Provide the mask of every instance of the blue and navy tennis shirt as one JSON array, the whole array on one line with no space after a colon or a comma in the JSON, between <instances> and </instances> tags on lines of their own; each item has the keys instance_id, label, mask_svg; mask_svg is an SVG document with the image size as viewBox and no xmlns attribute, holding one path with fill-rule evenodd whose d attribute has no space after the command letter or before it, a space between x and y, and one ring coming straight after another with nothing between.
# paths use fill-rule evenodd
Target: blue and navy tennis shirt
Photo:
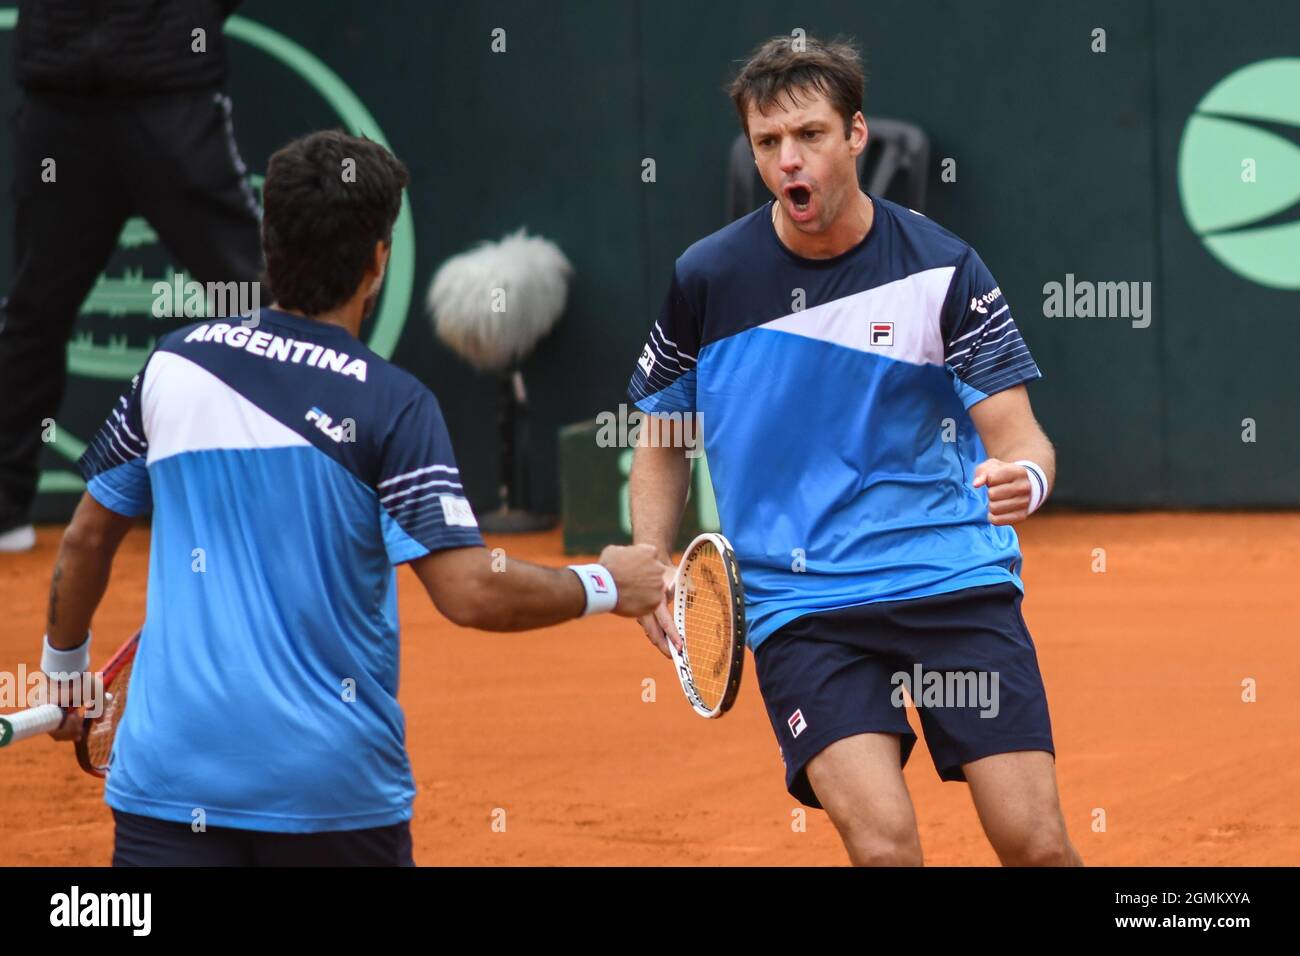
<instances>
[{"instance_id":1,"label":"blue and navy tennis shirt","mask_svg":"<svg viewBox=\"0 0 1300 956\"><path fill-rule=\"evenodd\" d=\"M201 810L207 825L282 832L345 830L394 824L410 818L414 789L397 697L399 664L396 565L441 549L482 545L437 400L417 379L387 362L340 327L264 308L255 327L216 320L178 330L164 337L79 462L91 496L120 515L153 513L146 618L106 786L106 802L115 809L165 820L193 822Z\"/></svg>"},{"instance_id":2,"label":"blue and navy tennis shirt","mask_svg":"<svg viewBox=\"0 0 1300 956\"><path fill-rule=\"evenodd\" d=\"M694 244L677 261L668 294L633 374L628 394L644 413L697 413L723 532L735 547L745 588L751 648L802 614L886 600L909 599L1019 579L1020 554L1015 530L988 523L986 490L971 488L974 467L987 457L967 409L991 395L1040 376L996 282L971 246L922 215L873 196L874 224L859 245L835 257L816 260L799 257L778 240L770 203Z\"/></svg>"}]
</instances>

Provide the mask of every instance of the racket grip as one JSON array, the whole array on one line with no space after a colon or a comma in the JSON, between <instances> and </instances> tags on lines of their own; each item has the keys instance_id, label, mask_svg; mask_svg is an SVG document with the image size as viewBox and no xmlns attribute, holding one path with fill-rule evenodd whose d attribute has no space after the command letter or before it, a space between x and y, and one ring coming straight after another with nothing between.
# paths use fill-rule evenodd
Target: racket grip
<instances>
[{"instance_id":1,"label":"racket grip","mask_svg":"<svg viewBox=\"0 0 1300 956\"><path fill-rule=\"evenodd\" d=\"M63 709L54 704L47 704L0 717L0 747L34 736L55 730L63 722L64 714Z\"/></svg>"}]
</instances>

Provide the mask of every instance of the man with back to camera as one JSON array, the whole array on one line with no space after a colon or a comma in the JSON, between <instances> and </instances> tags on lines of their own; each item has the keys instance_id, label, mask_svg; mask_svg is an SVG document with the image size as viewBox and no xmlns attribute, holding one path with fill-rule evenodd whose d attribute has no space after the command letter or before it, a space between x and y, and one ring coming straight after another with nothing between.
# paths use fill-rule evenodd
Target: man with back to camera
<instances>
[{"instance_id":1,"label":"man with back to camera","mask_svg":"<svg viewBox=\"0 0 1300 956\"><path fill-rule=\"evenodd\" d=\"M548 568L513 559L497 572L468 504L437 399L417 379L370 351L356 336L378 299L408 171L381 145L337 132L320 132L292 142L271 157L264 189L263 246L273 304L253 326L210 319L164 336L79 463L88 488L63 538L52 581L42 669L49 674L80 673L90 666L90 621L107 584L113 555L136 516L153 509L146 618L104 793L115 819L114 865L412 865L410 821L414 791L399 703L396 564L409 563L440 611L459 625L503 632L543 627L602 610L630 617L650 612L663 599L663 568L648 545L605 548L598 565ZM340 176L345 159L355 161L355 177ZM77 720L55 736L75 739Z\"/></svg>"},{"instance_id":2,"label":"man with back to camera","mask_svg":"<svg viewBox=\"0 0 1300 956\"><path fill-rule=\"evenodd\" d=\"M786 787L801 803L826 809L856 865L920 865L923 851L902 770L915 743L900 689L913 697L940 779L966 781L989 842L1006 865L1081 865L1060 811L1047 701L1032 641L1021 616L1020 548L1013 528L1045 501L1055 478L1054 449L1032 415L1025 384L1040 376L994 279L971 246L920 214L861 191L855 161L867 146L862 65L852 43L776 37L761 45L737 75L729 91L772 201L691 246L677 261L665 302L634 372L628 393L643 412L698 414L723 532L735 546L746 593L749 638L762 695L786 765ZM677 435L649 434L634 457L630 490L634 541L652 544L665 564L681 517L691 470ZM662 652L676 637L667 601L639 623ZM925 694L926 675L939 675L943 687L979 688L978 700Z\"/></svg>"}]
</instances>

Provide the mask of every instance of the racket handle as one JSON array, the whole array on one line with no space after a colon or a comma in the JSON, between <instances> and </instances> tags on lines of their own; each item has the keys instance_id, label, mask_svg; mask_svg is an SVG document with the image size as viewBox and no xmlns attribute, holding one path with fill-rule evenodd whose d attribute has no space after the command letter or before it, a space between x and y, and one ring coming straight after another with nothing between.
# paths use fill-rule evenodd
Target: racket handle
<instances>
[{"instance_id":1,"label":"racket handle","mask_svg":"<svg viewBox=\"0 0 1300 956\"><path fill-rule=\"evenodd\" d=\"M47 704L0 717L0 747L34 736L52 731L59 727L64 718L64 711L58 705Z\"/></svg>"}]
</instances>

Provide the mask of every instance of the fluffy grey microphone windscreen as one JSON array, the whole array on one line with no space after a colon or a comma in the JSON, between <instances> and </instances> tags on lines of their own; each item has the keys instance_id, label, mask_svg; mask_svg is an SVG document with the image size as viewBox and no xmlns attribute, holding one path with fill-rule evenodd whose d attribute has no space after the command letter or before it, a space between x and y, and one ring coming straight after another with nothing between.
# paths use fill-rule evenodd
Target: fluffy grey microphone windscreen
<instances>
[{"instance_id":1,"label":"fluffy grey microphone windscreen","mask_svg":"<svg viewBox=\"0 0 1300 956\"><path fill-rule=\"evenodd\" d=\"M556 244L537 236L528 236L523 228L496 242L487 241L446 261L437 271L428 290L427 303L437 337L472 365L484 371L499 372L519 362L554 327L565 307L572 266Z\"/></svg>"}]
</instances>

